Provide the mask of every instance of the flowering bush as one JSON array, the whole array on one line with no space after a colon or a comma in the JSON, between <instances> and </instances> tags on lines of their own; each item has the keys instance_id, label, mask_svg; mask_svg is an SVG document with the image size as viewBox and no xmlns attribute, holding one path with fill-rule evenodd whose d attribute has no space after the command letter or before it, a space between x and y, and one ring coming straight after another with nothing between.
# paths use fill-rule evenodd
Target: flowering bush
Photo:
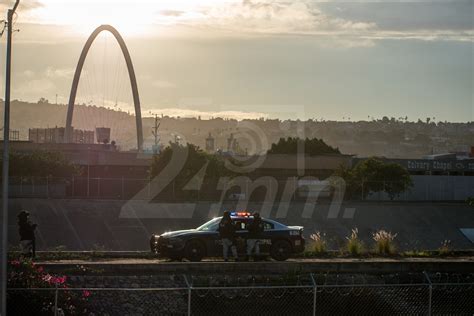
<instances>
[{"instance_id":1,"label":"flowering bush","mask_svg":"<svg viewBox=\"0 0 474 316\"><path fill-rule=\"evenodd\" d=\"M321 254L325 253L327 248L327 244L325 238L325 234L320 234L322 233L318 231L310 235L310 239L312 240L312 244L313 250L316 254Z\"/></svg>"},{"instance_id":2,"label":"flowering bush","mask_svg":"<svg viewBox=\"0 0 474 316\"><path fill-rule=\"evenodd\" d=\"M45 273L43 267L36 265L32 260L28 259L14 259L9 262L8 279L8 288L47 288L54 287L57 285L63 285L66 281L66 276L60 276L62 277L55 276Z\"/></svg>"},{"instance_id":3,"label":"flowering bush","mask_svg":"<svg viewBox=\"0 0 474 316\"><path fill-rule=\"evenodd\" d=\"M383 230L379 230L373 234L372 237L375 242L376 243L375 248L376 253L380 254L389 255L395 253L395 248L394 241L397 235L387 231Z\"/></svg>"},{"instance_id":4,"label":"flowering bush","mask_svg":"<svg viewBox=\"0 0 474 316\"><path fill-rule=\"evenodd\" d=\"M54 313L54 288L60 288L61 299L58 308L64 313L68 315L84 315L89 313L85 307L87 300L91 293L82 293L75 291L68 291L67 281L67 277L55 275L45 272L42 266L38 266L30 259L14 259L9 262L8 273L8 314L14 315L19 313L19 311L27 311L32 314L37 315L50 315ZM51 287L52 291L39 290L35 291L32 289L45 289ZM15 288L28 289L32 291L24 290L15 290Z\"/></svg>"},{"instance_id":5,"label":"flowering bush","mask_svg":"<svg viewBox=\"0 0 474 316\"><path fill-rule=\"evenodd\" d=\"M358 234L358 230L359 229L355 228L351 230L351 234L347 237L346 238L347 242L346 247L348 252L352 255L358 256L359 255L363 252L363 244L361 240L359 239Z\"/></svg>"}]
</instances>

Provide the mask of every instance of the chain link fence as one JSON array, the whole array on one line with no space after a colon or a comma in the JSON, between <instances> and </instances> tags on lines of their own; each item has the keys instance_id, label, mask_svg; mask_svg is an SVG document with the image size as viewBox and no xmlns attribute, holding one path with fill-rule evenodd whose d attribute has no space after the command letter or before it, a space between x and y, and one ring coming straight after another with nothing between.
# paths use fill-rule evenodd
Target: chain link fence
<instances>
[{"instance_id":1,"label":"chain link fence","mask_svg":"<svg viewBox=\"0 0 474 316\"><path fill-rule=\"evenodd\" d=\"M201 276L183 276L186 286L173 287L79 288L62 288L26 289L12 288L8 290L8 315L180 315L331 315L470 315L474 314L474 274L415 274L382 276L378 275L318 274L295 276L285 278L223 277Z\"/></svg>"}]
</instances>

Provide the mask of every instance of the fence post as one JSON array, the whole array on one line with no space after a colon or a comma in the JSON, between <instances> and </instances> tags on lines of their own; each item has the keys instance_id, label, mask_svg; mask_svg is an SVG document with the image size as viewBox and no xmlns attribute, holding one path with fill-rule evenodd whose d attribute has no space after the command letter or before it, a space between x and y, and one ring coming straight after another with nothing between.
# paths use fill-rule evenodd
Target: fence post
<instances>
[{"instance_id":1,"label":"fence post","mask_svg":"<svg viewBox=\"0 0 474 316\"><path fill-rule=\"evenodd\" d=\"M172 191L173 195L173 200L176 200L175 189L175 179L173 179Z\"/></svg>"},{"instance_id":2,"label":"fence post","mask_svg":"<svg viewBox=\"0 0 474 316\"><path fill-rule=\"evenodd\" d=\"M121 187L121 199L123 200L125 199L124 194L124 176L122 176Z\"/></svg>"},{"instance_id":3,"label":"fence post","mask_svg":"<svg viewBox=\"0 0 474 316\"><path fill-rule=\"evenodd\" d=\"M151 199L151 179L149 175L148 179L147 188L147 195L148 199Z\"/></svg>"},{"instance_id":4,"label":"fence post","mask_svg":"<svg viewBox=\"0 0 474 316\"><path fill-rule=\"evenodd\" d=\"M431 316L432 314L432 284L431 280L426 272L427 271L423 271L423 273L425 276L428 282L429 286L429 290L428 307L428 316Z\"/></svg>"},{"instance_id":5,"label":"fence post","mask_svg":"<svg viewBox=\"0 0 474 316\"><path fill-rule=\"evenodd\" d=\"M188 316L191 316L191 294L192 290L190 287L188 290Z\"/></svg>"},{"instance_id":6,"label":"fence post","mask_svg":"<svg viewBox=\"0 0 474 316\"><path fill-rule=\"evenodd\" d=\"M293 177L293 200L296 201L297 193L296 194L297 186L297 177Z\"/></svg>"},{"instance_id":7,"label":"fence post","mask_svg":"<svg viewBox=\"0 0 474 316\"><path fill-rule=\"evenodd\" d=\"M54 316L57 316L58 314L58 286L56 283L55 288L55 295L54 312Z\"/></svg>"},{"instance_id":8,"label":"fence post","mask_svg":"<svg viewBox=\"0 0 474 316\"><path fill-rule=\"evenodd\" d=\"M310 275L313 286L313 292L314 290L313 297L313 311L312 315L315 316L316 314L317 295L317 286L315 280L313 276L313 273L310 274Z\"/></svg>"},{"instance_id":9,"label":"fence post","mask_svg":"<svg viewBox=\"0 0 474 316\"><path fill-rule=\"evenodd\" d=\"M186 284L188 288L188 298L187 311L187 315L190 316L191 314L191 309L192 287L187 278L186 275L183 274L183 276L185 280Z\"/></svg>"}]
</instances>

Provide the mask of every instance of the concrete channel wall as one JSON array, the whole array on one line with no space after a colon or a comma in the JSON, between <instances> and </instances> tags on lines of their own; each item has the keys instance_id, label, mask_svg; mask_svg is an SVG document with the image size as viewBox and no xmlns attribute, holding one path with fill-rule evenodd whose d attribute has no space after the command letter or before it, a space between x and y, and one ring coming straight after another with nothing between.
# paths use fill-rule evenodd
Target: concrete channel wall
<instances>
[{"instance_id":1,"label":"concrete channel wall","mask_svg":"<svg viewBox=\"0 0 474 316\"><path fill-rule=\"evenodd\" d=\"M150 233L161 233L167 231L197 227L214 216L221 214L223 210L235 209L235 205L227 204L221 205L218 211L209 203L185 204L174 204L148 203L144 201L136 201L131 209L127 209L127 201L105 200L27 199L10 199L9 238L12 247L18 245L17 216L21 209L29 210L33 221L38 223L37 240L37 249L42 250L53 249L58 246L70 250L147 250ZM328 240L330 249L340 249L352 228L358 228L360 237L365 242L367 247L371 247L372 233L379 229L385 229L398 234L396 241L400 250L437 249L444 240L450 240L455 249L474 249L473 243L463 235L459 228L474 228L474 209L464 203L371 202L344 203L332 209L329 203L320 202L307 205L303 203L291 203L286 213L281 211L281 204L267 205L260 203L251 203L246 210L268 212L269 217L286 224L304 226L306 238L315 231L323 232Z\"/></svg>"},{"instance_id":2,"label":"concrete channel wall","mask_svg":"<svg viewBox=\"0 0 474 316\"><path fill-rule=\"evenodd\" d=\"M401 201L464 201L469 198L474 196L474 177L470 176L438 176L434 175L430 176L412 175L413 187L394 199ZM390 199L386 193L380 192L376 193L372 193L368 198L369 200L378 201L389 201Z\"/></svg>"}]
</instances>

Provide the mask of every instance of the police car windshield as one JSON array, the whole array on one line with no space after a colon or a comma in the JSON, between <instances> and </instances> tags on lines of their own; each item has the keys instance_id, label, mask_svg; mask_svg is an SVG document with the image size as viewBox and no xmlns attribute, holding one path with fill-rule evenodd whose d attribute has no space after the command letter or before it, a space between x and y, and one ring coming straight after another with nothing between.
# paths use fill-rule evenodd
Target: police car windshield
<instances>
[{"instance_id":1,"label":"police car windshield","mask_svg":"<svg viewBox=\"0 0 474 316\"><path fill-rule=\"evenodd\" d=\"M217 217L196 228L196 230L203 231L216 231L221 217Z\"/></svg>"}]
</instances>

